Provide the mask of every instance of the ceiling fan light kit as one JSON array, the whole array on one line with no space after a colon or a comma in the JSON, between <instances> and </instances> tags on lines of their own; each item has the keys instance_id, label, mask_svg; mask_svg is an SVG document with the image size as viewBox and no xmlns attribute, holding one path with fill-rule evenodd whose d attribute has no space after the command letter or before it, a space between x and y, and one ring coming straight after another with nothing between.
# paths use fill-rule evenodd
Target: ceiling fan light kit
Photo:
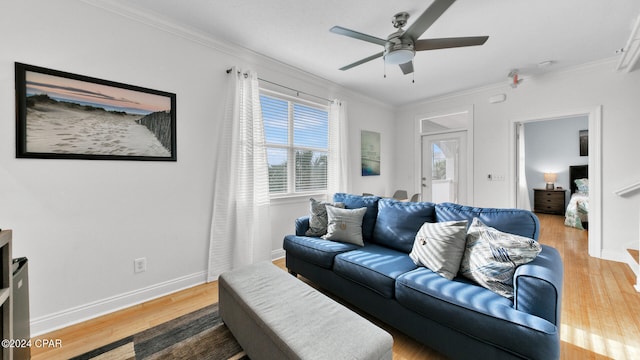
<instances>
[{"instance_id":1,"label":"ceiling fan light kit","mask_svg":"<svg viewBox=\"0 0 640 360\"><path fill-rule=\"evenodd\" d=\"M408 47L404 47L393 49L389 51L385 51L384 60L387 64L391 64L395 65L404 64L408 62L412 61L415 54L415 51L412 46Z\"/></svg>"},{"instance_id":2,"label":"ceiling fan light kit","mask_svg":"<svg viewBox=\"0 0 640 360\"><path fill-rule=\"evenodd\" d=\"M409 27L406 31L402 29L406 24L410 15L406 12L397 13L392 20L393 26L398 30L388 36L386 40L338 26L331 27L330 31L337 34L384 46L385 50L343 67L339 70L347 70L383 56L385 64L399 65L404 75L414 72L413 61L416 51L434 50L439 49L482 45L487 41L488 36L446 38L432 39L418 39L456 0L435 0Z\"/></svg>"}]
</instances>

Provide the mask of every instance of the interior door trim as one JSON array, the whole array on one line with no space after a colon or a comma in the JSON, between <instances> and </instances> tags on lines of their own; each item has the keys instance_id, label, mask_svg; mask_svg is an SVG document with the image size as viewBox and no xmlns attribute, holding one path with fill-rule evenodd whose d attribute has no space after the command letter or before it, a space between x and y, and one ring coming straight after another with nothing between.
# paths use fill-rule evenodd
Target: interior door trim
<instances>
[{"instance_id":1,"label":"interior door trim","mask_svg":"<svg viewBox=\"0 0 640 360\"><path fill-rule=\"evenodd\" d=\"M516 184L517 160L515 153L517 142L516 136L517 132L517 124L534 121L551 120L579 116L587 116L589 120L589 206L588 252L590 256L598 258L603 258L602 244L602 225L603 221L602 216L602 104L595 107L583 109L568 110L555 114L536 116L523 119L514 119L510 121L510 129L511 139L509 143L510 151L509 172L510 202L515 208L516 200L517 184Z\"/></svg>"},{"instance_id":2,"label":"interior door trim","mask_svg":"<svg viewBox=\"0 0 640 360\"><path fill-rule=\"evenodd\" d=\"M414 188L414 192L421 192L422 160L422 150L421 143L423 135L431 135L466 130L467 134L466 175L466 205L474 205L474 156L473 152L474 146L474 105L467 105L469 106L458 107L444 111L431 112L417 115L414 119L414 166L413 170ZM448 130L435 132L423 132L421 126L422 120L432 118L443 117L452 114L459 114L466 111L467 115L466 127L460 127Z\"/></svg>"}]
</instances>

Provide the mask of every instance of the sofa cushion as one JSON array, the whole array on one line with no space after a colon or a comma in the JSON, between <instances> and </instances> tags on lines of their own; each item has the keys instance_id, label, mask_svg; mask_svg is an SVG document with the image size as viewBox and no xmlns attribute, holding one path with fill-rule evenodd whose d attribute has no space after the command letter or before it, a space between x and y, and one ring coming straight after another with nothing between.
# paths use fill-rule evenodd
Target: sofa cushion
<instances>
[{"instance_id":1,"label":"sofa cushion","mask_svg":"<svg viewBox=\"0 0 640 360\"><path fill-rule=\"evenodd\" d=\"M324 236L327 232L328 217L326 209L327 206L334 206L340 208L344 208L344 203L336 203L324 202L311 198L310 201L309 229L305 233L306 236Z\"/></svg>"},{"instance_id":2,"label":"sofa cushion","mask_svg":"<svg viewBox=\"0 0 640 360\"><path fill-rule=\"evenodd\" d=\"M461 263L460 274L475 281L484 287L498 294L509 298L513 297L513 277L516 267L531 261L541 252L541 245L532 239L499 231L482 223L479 219L475 218L469 228L468 233L466 247Z\"/></svg>"},{"instance_id":3,"label":"sofa cushion","mask_svg":"<svg viewBox=\"0 0 640 360\"><path fill-rule=\"evenodd\" d=\"M334 202L339 202L344 203L346 209L355 209L364 207L368 208L363 219L362 227L363 237L364 241L370 241L373 235L373 232L377 216L379 196L364 196L342 193L336 193L334 196Z\"/></svg>"},{"instance_id":4,"label":"sofa cushion","mask_svg":"<svg viewBox=\"0 0 640 360\"><path fill-rule=\"evenodd\" d=\"M524 347L537 347L543 344L557 343L558 328L547 320L514 309L512 301L473 283L462 277L457 277L452 280L448 280L440 276L429 269L421 267L397 277L395 294L397 301L404 306L421 315L475 338L509 349L516 349ZM522 350L522 354L539 353L535 350Z\"/></svg>"},{"instance_id":5,"label":"sofa cushion","mask_svg":"<svg viewBox=\"0 0 640 360\"><path fill-rule=\"evenodd\" d=\"M323 236L324 239L345 242L361 246L364 245L362 234L362 221L367 209L366 208L352 209L342 209L335 207L327 207L328 223L327 230L327 234Z\"/></svg>"},{"instance_id":6,"label":"sofa cushion","mask_svg":"<svg viewBox=\"0 0 640 360\"><path fill-rule=\"evenodd\" d=\"M334 257L338 254L359 248L359 246L352 244L330 241L315 237L298 236L292 235L288 235L284 237L283 248L287 253L288 256L292 256L327 269L331 269L334 262Z\"/></svg>"},{"instance_id":7,"label":"sofa cushion","mask_svg":"<svg viewBox=\"0 0 640 360\"><path fill-rule=\"evenodd\" d=\"M403 202L391 199L381 199L378 204L378 212L374 230L372 242L403 252L407 254L411 252L416 235L421 226L426 222L435 222L435 204L426 202Z\"/></svg>"},{"instance_id":8,"label":"sofa cushion","mask_svg":"<svg viewBox=\"0 0 640 360\"><path fill-rule=\"evenodd\" d=\"M420 266L424 266L428 268L449 280L453 279L457 275L465 249L467 230L467 220L455 221L435 223L425 222L416 235L412 250L409 255L415 264Z\"/></svg>"},{"instance_id":9,"label":"sofa cushion","mask_svg":"<svg viewBox=\"0 0 640 360\"><path fill-rule=\"evenodd\" d=\"M364 247L336 255L334 262L334 272L339 275L372 290L386 298L393 298L395 290L395 279L400 275L417 267L405 253L381 246L373 244L366 244Z\"/></svg>"},{"instance_id":10,"label":"sofa cushion","mask_svg":"<svg viewBox=\"0 0 640 360\"><path fill-rule=\"evenodd\" d=\"M460 220L467 220L471 225L473 218L477 217L485 224L498 230L509 233L519 235L537 240L539 235L539 221L535 214L529 211L520 209L479 208L450 203L442 203L436 205L435 212L437 222Z\"/></svg>"}]
</instances>

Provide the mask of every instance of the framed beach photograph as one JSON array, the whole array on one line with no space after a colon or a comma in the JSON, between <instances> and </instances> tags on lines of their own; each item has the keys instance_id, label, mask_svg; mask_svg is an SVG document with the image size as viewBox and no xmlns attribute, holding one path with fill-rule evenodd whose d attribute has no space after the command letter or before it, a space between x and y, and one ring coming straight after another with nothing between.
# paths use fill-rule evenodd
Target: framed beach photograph
<instances>
[{"instance_id":1,"label":"framed beach photograph","mask_svg":"<svg viewBox=\"0 0 640 360\"><path fill-rule=\"evenodd\" d=\"M15 63L16 98L16 158L27 158L110 160L176 161L176 94L64 72L25 64Z\"/></svg>"}]
</instances>

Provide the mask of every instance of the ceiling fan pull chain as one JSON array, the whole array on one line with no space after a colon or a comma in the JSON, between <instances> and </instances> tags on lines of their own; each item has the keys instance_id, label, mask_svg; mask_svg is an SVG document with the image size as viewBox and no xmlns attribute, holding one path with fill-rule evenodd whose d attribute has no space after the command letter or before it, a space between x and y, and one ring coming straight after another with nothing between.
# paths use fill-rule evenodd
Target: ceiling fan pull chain
<instances>
[{"instance_id":1,"label":"ceiling fan pull chain","mask_svg":"<svg viewBox=\"0 0 640 360\"><path fill-rule=\"evenodd\" d=\"M386 78L386 64L385 57L383 57L383 78Z\"/></svg>"}]
</instances>

